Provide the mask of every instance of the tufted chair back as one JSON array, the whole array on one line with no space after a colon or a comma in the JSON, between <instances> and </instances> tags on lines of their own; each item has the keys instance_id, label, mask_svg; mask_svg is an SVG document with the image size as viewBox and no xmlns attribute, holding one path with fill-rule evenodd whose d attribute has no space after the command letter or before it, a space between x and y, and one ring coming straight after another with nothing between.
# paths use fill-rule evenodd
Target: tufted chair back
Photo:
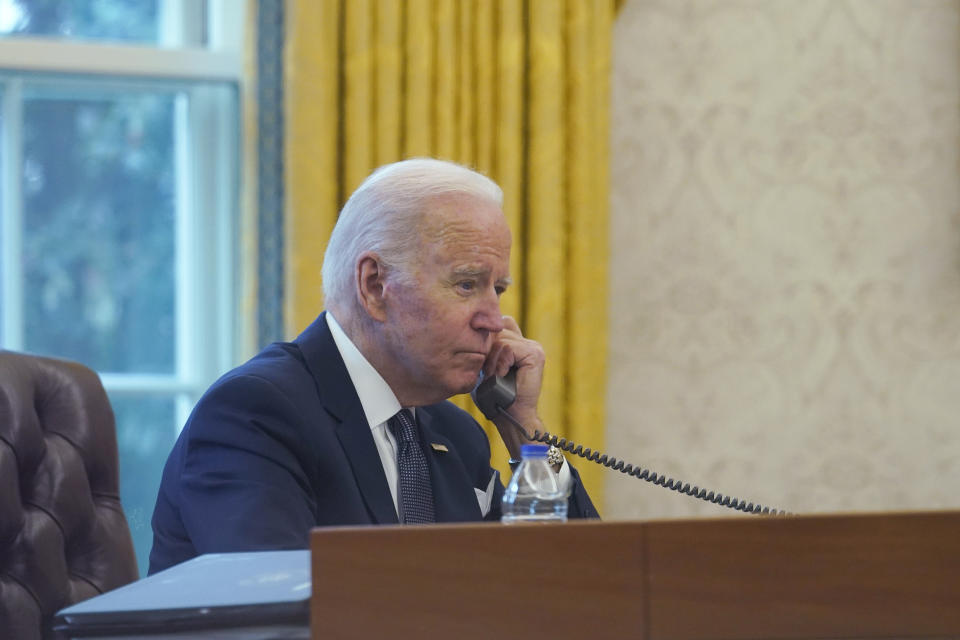
<instances>
[{"instance_id":1,"label":"tufted chair back","mask_svg":"<svg viewBox=\"0 0 960 640\"><path fill-rule=\"evenodd\" d=\"M97 374L77 363L0 350L0 638L31 640L48 636L50 617L61 608L138 579L138 572L129 529L119 501L118 460L114 415Z\"/></svg>"}]
</instances>

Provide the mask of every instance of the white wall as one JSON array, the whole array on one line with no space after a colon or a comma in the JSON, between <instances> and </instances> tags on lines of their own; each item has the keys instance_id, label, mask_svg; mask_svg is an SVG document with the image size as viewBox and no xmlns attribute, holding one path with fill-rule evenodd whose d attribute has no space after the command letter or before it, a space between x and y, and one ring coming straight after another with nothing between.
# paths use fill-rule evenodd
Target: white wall
<instances>
[{"instance_id":1,"label":"white wall","mask_svg":"<svg viewBox=\"0 0 960 640\"><path fill-rule=\"evenodd\" d=\"M720 1L628 0L615 26L612 137L611 327L607 449L614 454L689 481L797 512L960 507L960 36L960 2L897 0L776 0ZM610 472L605 513L608 518L648 518L696 514L725 515L726 511Z\"/></svg>"}]
</instances>

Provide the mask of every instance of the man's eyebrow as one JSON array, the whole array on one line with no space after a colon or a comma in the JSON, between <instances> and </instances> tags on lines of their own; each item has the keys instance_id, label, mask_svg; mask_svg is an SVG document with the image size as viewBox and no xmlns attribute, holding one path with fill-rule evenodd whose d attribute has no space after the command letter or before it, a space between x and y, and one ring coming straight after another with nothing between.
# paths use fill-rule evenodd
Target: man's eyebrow
<instances>
[{"instance_id":1,"label":"man's eyebrow","mask_svg":"<svg viewBox=\"0 0 960 640\"><path fill-rule=\"evenodd\" d=\"M456 267L453 271L453 275L456 277L470 277L477 278L489 275L490 271L488 268L466 265L464 266Z\"/></svg>"},{"instance_id":2,"label":"man's eyebrow","mask_svg":"<svg viewBox=\"0 0 960 640\"><path fill-rule=\"evenodd\" d=\"M490 270L482 267L464 266L453 269L453 277L463 277L478 278L486 276L489 274ZM501 286L509 286L513 284L513 280L508 276L497 280L496 283Z\"/></svg>"}]
</instances>

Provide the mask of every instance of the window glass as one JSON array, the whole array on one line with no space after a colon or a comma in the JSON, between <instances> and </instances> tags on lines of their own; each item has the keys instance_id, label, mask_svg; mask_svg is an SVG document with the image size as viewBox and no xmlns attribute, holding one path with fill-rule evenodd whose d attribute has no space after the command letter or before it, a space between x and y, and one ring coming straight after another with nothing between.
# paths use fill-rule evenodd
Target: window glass
<instances>
[{"instance_id":1,"label":"window glass","mask_svg":"<svg viewBox=\"0 0 960 640\"><path fill-rule=\"evenodd\" d=\"M138 559L141 575L146 575L152 540L151 518L167 453L171 450L177 436L175 421L175 401L169 397L146 395L108 394L116 417L120 475L120 487L121 501L130 529Z\"/></svg>"},{"instance_id":2,"label":"window glass","mask_svg":"<svg viewBox=\"0 0 960 640\"><path fill-rule=\"evenodd\" d=\"M174 314L175 310L174 272L175 232L172 125L174 96L168 94L127 92L117 95L68 97L34 94L23 101L23 216L24 338L26 350L51 353L77 360L101 372L173 373L175 364Z\"/></svg>"},{"instance_id":3,"label":"window glass","mask_svg":"<svg viewBox=\"0 0 960 640\"><path fill-rule=\"evenodd\" d=\"M0 35L25 39L0 45L0 348L78 361L99 372L116 415L122 505L131 528L141 574L145 575L152 538L150 522L164 463L191 407L211 382L231 365L235 358L238 279L236 265L239 118L237 77L223 78L223 59L238 54L205 50L207 28L223 42L241 42L243 2L228 5L197 0L0 0ZM142 62L142 69L113 68L117 50L100 44L137 44L134 60ZM44 72L22 64L24 51L44 52ZM181 77L178 51L189 47L195 65ZM84 46L58 40L84 39Z\"/></svg>"},{"instance_id":4,"label":"window glass","mask_svg":"<svg viewBox=\"0 0 960 640\"><path fill-rule=\"evenodd\" d=\"M37 36L100 40L135 43L157 43L159 39L159 0L0 0L0 34L15 36Z\"/></svg>"}]
</instances>

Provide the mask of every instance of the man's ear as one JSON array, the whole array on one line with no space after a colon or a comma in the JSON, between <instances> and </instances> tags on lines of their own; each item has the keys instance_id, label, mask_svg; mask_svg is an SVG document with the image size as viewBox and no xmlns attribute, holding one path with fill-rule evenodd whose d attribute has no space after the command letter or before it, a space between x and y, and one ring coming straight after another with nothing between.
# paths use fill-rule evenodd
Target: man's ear
<instances>
[{"instance_id":1,"label":"man's ear","mask_svg":"<svg viewBox=\"0 0 960 640\"><path fill-rule=\"evenodd\" d=\"M361 305L372 319L382 322L386 320L386 307L384 296L386 272L378 255L371 252L366 252L357 259L355 276L358 299Z\"/></svg>"}]
</instances>

